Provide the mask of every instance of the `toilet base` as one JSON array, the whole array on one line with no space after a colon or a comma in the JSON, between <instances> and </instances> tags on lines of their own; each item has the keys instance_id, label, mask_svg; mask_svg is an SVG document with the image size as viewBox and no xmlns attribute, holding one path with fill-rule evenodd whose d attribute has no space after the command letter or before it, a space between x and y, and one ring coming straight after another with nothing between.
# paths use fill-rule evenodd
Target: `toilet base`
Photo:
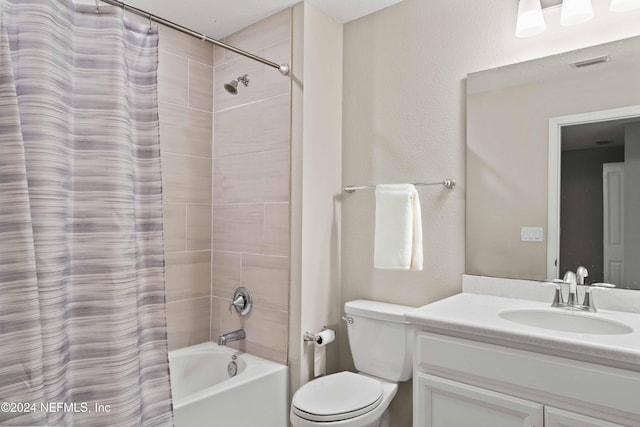
<instances>
[{"instance_id":1,"label":"toilet base","mask_svg":"<svg viewBox=\"0 0 640 427\"><path fill-rule=\"evenodd\" d=\"M389 418L390 418L389 414L389 410L387 409L384 413L380 421L379 427L390 427L390 423Z\"/></svg>"},{"instance_id":2,"label":"toilet base","mask_svg":"<svg viewBox=\"0 0 640 427\"><path fill-rule=\"evenodd\" d=\"M338 421L333 423L317 423L299 418L292 415L290 420L293 427L316 427L320 426L333 427L351 427L353 424L353 419L349 420ZM381 418L374 420L374 421L363 424L358 421L355 425L358 427L390 427L389 416L389 411L385 410Z\"/></svg>"}]
</instances>

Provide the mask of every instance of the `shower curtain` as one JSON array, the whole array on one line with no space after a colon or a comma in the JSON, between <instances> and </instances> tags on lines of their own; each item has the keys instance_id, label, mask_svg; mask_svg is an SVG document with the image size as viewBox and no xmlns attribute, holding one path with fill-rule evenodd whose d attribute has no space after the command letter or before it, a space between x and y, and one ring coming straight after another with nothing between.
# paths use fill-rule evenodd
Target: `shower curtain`
<instances>
[{"instance_id":1,"label":"shower curtain","mask_svg":"<svg viewBox=\"0 0 640 427\"><path fill-rule=\"evenodd\" d=\"M113 426L168 425L173 423L167 354L162 223L162 200L156 84L158 34L145 25L126 21L120 8L75 5L69 0L0 0L0 425L40 425Z\"/></svg>"}]
</instances>

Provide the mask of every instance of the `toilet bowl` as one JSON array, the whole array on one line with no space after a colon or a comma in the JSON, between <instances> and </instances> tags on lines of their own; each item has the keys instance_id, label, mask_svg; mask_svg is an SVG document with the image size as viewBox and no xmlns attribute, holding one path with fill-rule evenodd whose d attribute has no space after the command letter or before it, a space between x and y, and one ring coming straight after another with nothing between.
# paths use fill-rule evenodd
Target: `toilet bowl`
<instances>
[{"instance_id":1,"label":"toilet bowl","mask_svg":"<svg viewBox=\"0 0 640 427\"><path fill-rule=\"evenodd\" d=\"M346 372L341 372L319 378L308 383L301 387L295 395L291 407L291 422L294 427L340 426L357 427L385 427L381 422L384 414L397 391L397 384L358 373Z\"/></svg>"},{"instance_id":2,"label":"toilet bowl","mask_svg":"<svg viewBox=\"0 0 640 427\"><path fill-rule=\"evenodd\" d=\"M404 313L414 308L412 307L362 300L358 300L345 303L345 309L350 347L358 373L345 371L318 378L307 383L295 392L291 405L290 419L293 427L388 427L388 408L397 391L397 381L405 381L411 378L413 331L404 319Z\"/></svg>"}]
</instances>

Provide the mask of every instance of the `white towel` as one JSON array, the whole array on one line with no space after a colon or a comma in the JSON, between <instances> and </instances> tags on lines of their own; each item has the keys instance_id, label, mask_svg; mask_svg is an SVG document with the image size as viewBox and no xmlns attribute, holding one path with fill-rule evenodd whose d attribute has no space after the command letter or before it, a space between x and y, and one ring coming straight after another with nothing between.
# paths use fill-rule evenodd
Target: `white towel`
<instances>
[{"instance_id":1,"label":"white towel","mask_svg":"<svg viewBox=\"0 0 640 427\"><path fill-rule=\"evenodd\" d=\"M376 186L375 240L374 249L374 268L383 269L420 271L423 267L422 228L420 203L418 194L414 185L410 184L385 184Z\"/></svg>"}]
</instances>

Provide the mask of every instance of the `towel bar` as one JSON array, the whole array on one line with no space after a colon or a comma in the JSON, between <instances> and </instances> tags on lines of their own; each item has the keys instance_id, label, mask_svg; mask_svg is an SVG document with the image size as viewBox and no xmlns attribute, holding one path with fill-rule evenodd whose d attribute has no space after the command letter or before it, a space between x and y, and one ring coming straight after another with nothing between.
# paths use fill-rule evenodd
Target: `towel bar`
<instances>
[{"instance_id":1,"label":"towel bar","mask_svg":"<svg viewBox=\"0 0 640 427\"><path fill-rule=\"evenodd\" d=\"M445 179L444 181L428 183L415 183L412 185L420 186L442 185L448 189L452 189L456 186L456 181L452 179ZM374 189L376 186L348 186L344 187L344 191L348 193L352 193L358 190L370 189Z\"/></svg>"}]
</instances>

